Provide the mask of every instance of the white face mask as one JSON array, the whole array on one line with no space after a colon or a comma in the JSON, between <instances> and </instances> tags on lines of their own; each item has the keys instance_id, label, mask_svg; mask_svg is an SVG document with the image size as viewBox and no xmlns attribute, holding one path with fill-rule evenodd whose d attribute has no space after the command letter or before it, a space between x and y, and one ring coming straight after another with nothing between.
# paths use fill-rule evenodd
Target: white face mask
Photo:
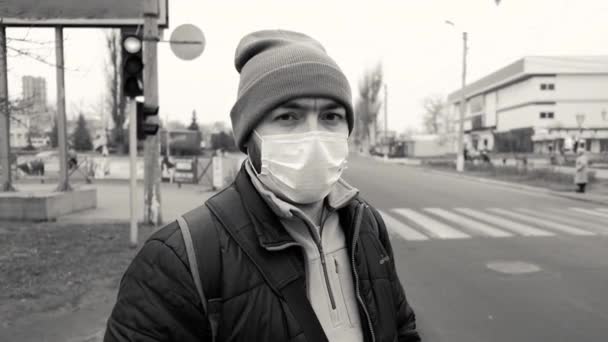
<instances>
[{"instance_id":1,"label":"white face mask","mask_svg":"<svg viewBox=\"0 0 608 342\"><path fill-rule=\"evenodd\" d=\"M255 135L261 140L261 171L257 177L275 194L296 203L305 204L312 203L323 199L328 195L332 187L338 180L346 167L346 159L348 155L348 149L347 136L343 133L334 133L317 131L293 134L282 134L261 136L254 130Z\"/></svg>"}]
</instances>

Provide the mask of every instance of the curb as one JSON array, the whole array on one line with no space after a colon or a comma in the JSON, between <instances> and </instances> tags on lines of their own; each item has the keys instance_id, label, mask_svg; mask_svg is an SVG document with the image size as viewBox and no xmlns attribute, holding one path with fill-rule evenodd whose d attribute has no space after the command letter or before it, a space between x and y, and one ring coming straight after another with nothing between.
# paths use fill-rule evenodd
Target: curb
<instances>
[{"instance_id":1,"label":"curb","mask_svg":"<svg viewBox=\"0 0 608 342\"><path fill-rule=\"evenodd\" d=\"M479 177L457 174L438 170L426 167L419 167L427 171L433 173L474 181L481 183L491 184L510 188L537 193L543 193L554 196L574 200L603 205L608 205L608 196L594 195L592 196L599 196L599 198L585 197L581 197L581 195L560 192L548 189L533 186L516 184L511 182L495 180Z\"/></svg>"}]
</instances>

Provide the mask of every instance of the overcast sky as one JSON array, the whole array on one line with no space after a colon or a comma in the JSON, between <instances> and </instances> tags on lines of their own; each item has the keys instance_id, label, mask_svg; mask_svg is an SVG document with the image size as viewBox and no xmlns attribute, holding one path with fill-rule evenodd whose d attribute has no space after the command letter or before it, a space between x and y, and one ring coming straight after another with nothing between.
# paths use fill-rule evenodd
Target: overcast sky
<instances>
[{"instance_id":1,"label":"overcast sky","mask_svg":"<svg viewBox=\"0 0 608 342\"><path fill-rule=\"evenodd\" d=\"M233 65L234 51L241 37L254 30L279 28L301 31L319 40L342 68L349 79L355 95L358 80L364 70L379 60L383 62L389 96L388 105L389 129L402 131L407 127L422 128L421 102L426 95L437 94L446 95L460 86L462 31L469 31L469 50L468 80L473 81L524 56L531 55L608 55L608 0L503 0L498 7L493 0L425 0L393 1L387 0L228 1L170 0L170 26L163 38L169 39L172 29L185 22L200 26L206 37L207 45L202 56L193 61L181 61L173 55L168 44L160 43L159 50L160 102L162 117L189 122L192 110L196 109L200 122L229 121L229 113L236 97L238 75ZM66 89L69 117L76 115L79 107L89 112L98 108L106 92L104 31L93 29L65 29ZM17 57L9 50L9 91L12 97L21 97L21 75L43 76L47 78L49 102L55 103L55 69L28 57ZM53 31L48 29L22 29L10 28L8 37L33 39L48 43L25 46L54 62ZM445 24L445 19L455 22L456 28ZM12 41L12 47L25 47Z\"/></svg>"}]
</instances>

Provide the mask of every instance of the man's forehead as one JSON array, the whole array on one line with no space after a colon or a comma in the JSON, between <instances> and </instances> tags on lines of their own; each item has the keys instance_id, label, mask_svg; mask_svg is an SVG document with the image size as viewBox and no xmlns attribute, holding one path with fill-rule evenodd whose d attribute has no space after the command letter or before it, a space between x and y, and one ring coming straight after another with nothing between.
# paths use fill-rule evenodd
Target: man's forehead
<instances>
[{"instance_id":1,"label":"man's forehead","mask_svg":"<svg viewBox=\"0 0 608 342\"><path fill-rule=\"evenodd\" d=\"M331 99L326 98L306 97L299 97L286 102L278 106L277 108L304 109L326 108L330 108L343 107L342 105L335 101Z\"/></svg>"}]
</instances>

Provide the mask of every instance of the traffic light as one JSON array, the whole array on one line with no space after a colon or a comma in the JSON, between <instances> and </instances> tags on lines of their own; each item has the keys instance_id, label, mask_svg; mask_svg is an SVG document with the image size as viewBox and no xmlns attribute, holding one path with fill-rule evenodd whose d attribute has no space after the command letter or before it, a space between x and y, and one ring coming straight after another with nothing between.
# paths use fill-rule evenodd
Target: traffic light
<instances>
[{"instance_id":1,"label":"traffic light","mask_svg":"<svg viewBox=\"0 0 608 342\"><path fill-rule=\"evenodd\" d=\"M151 108L145 106L144 103L137 101L137 140L145 140L147 136L156 135L159 129L159 121L158 117L159 107Z\"/></svg>"},{"instance_id":2,"label":"traffic light","mask_svg":"<svg viewBox=\"0 0 608 342\"><path fill-rule=\"evenodd\" d=\"M143 94L143 68L144 68L142 51L143 45L141 36L123 30L122 33L121 45L122 49L122 74L123 88L125 96L130 98L134 98Z\"/></svg>"}]
</instances>

